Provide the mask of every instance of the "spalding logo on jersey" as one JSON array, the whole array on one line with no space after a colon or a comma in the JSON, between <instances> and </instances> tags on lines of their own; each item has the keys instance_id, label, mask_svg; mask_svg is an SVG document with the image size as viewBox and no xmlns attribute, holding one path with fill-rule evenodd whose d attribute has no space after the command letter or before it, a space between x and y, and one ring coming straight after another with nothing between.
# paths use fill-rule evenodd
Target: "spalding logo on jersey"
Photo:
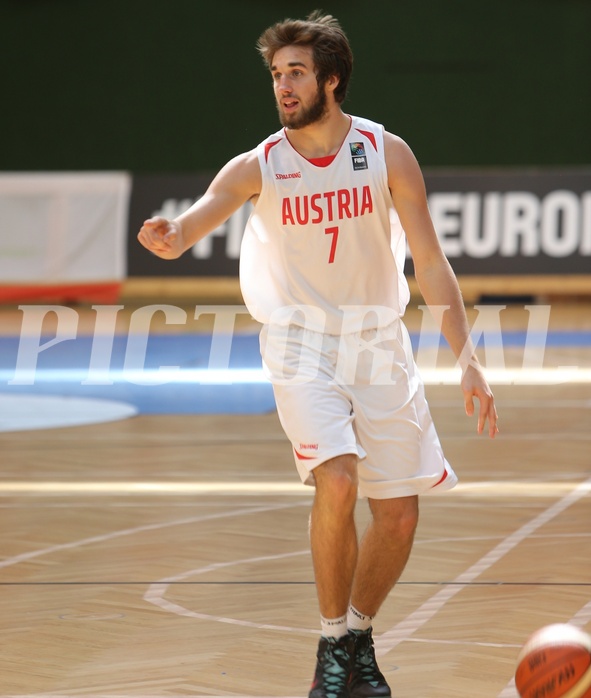
<instances>
[{"instance_id":1,"label":"spalding logo on jersey","mask_svg":"<svg viewBox=\"0 0 591 698\"><path fill-rule=\"evenodd\" d=\"M368 169L367 158L365 154L365 148L362 142L349 143L351 153L352 161L354 170L363 170Z\"/></svg>"}]
</instances>

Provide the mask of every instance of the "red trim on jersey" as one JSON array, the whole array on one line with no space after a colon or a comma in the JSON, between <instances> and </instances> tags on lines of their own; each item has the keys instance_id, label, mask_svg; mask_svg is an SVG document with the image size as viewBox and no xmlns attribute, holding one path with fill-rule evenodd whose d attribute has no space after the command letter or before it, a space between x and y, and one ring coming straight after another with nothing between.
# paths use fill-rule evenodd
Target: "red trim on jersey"
<instances>
[{"instance_id":1,"label":"red trim on jersey","mask_svg":"<svg viewBox=\"0 0 591 698\"><path fill-rule=\"evenodd\" d=\"M280 139L266 144L265 147L265 160L267 163L268 159L268 156L269 152L272 147L280 142Z\"/></svg>"},{"instance_id":2,"label":"red trim on jersey","mask_svg":"<svg viewBox=\"0 0 591 698\"><path fill-rule=\"evenodd\" d=\"M357 131L366 137L370 140L373 146L377 153L377 145L375 137L375 135L371 132L359 129L356 129Z\"/></svg>"},{"instance_id":3,"label":"red trim on jersey","mask_svg":"<svg viewBox=\"0 0 591 698\"><path fill-rule=\"evenodd\" d=\"M349 129L337 151L334 155L324 156L320 158L307 158L300 153L290 141L287 128L283 128L287 141L296 153L315 166L325 167L329 165L340 152L352 129L352 116L347 115L350 120L350 124ZM266 146L266 150L274 145L276 143L271 143ZM369 134L372 139L373 140L372 134ZM329 157L331 161L328 161ZM375 139L374 144L375 146Z\"/></svg>"},{"instance_id":4,"label":"red trim on jersey","mask_svg":"<svg viewBox=\"0 0 591 698\"><path fill-rule=\"evenodd\" d=\"M316 458L316 456L313 457L305 456L301 454L294 448L294 451L296 455L299 460L315 460Z\"/></svg>"},{"instance_id":5,"label":"red trim on jersey","mask_svg":"<svg viewBox=\"0 0 591 698\"><path fill-rule=\"evenodd\" d=\"M321 167L326 167L332 163L338 153L334 154L315 158L307 158L310 163L316 166Z\"/></svg>"},{"instance_id":6,"label":"red trim on jersey","mask_svg":"<svg viewBox=\"0 0 591 698\"><path fill-rule=\"evenodd\" d=\"M442 483L447 479L448 473L447 469L444 469L444 472L441 478L440 479L433 487L436 487Z\"/></svg>"}]
</instances>

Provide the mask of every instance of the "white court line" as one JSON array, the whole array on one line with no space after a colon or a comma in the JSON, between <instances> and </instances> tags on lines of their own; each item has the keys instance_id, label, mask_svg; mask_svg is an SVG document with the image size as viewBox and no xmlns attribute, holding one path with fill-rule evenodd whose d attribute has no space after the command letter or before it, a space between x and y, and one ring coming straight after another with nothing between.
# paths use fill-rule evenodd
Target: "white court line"
<instances>
[{"instance_id":1,"label":"white court line","mask_svg":"<svg viewBox=\"0 0 591 698\"><path fill-rule=\"evenodd\" d=\"M176 520L145 525L129 529L118 530L110 533L70 542L51 546L45 548L16 555L0 561L0 569L14 565L45 555L69 549L73 549L91 544L100 543L117 538L153 530L159 530L171 527L230 517L278 510L286 508L291 508L300 504L292 503L241 509Z\"/></svg>"},{"instance_id":2,"label":"white court line","mask_svg":"<svg viewBox=\"0 0 591 698\"><path fill-rule=\"evenodd\" d=\"M503 541L486 556L454 581L459 585L464 585L479 575L530 534L559 514L586 494L591 488L591 477L586 483L581 483L575 490ZM142 526L110 533L22 554L0 562L0 568L16 564L39 556L66 549L70 549L127 535L174 526L188 524L230 516L289 508L296 505L286 504L245 509ZM68 698L51 692L50 694L5 695L0 696L0 698ZM421 626L441 608L447 600L460 591L463 586L451 587L452 594L438 605L434 612L417 625L413 632ZM126 695L103 694L85 694L85 698L130 698ZM588 622L591 611L591 602L578 615L581 622ZM406 637L399 639L395 645L404 639L417 642L432 642L411 637L407 629ZM219 698L219 696L211 696L201 695L194 698ZM306 550L284 555L296 555L310 552ZM260 698L256 697L233 695L233 698ZM237 564L237 560L219 565ZM382 637L391 642L385 633ZM439 593L433 599L441 598ZM416 614L411 614L406 620L411 618ZM151 693L149 698L156 698ZM176 698L172 695L167 698ZM444 594L448 590L442 590ZM513 698L514 694L508 694Z\"/></svg>"},{"instance_id":3,"label":"white court line","mask_svg":"<svg viewBox=\"0 0 591 698\"><path fill-rule=\"evenodd\" d=\"M84 385L108 385L127 382L144 386L158 386L166 384L200 384L215 385L238 384L262 384L271 385L262 368L199 368L162 367L158 368L119 369L97 370L88 368L32 369L0 369L0 383L11 385L31 385L43 383L78 383ZM582 384L591 383L591 368L579 366L559 366L546 368L483 368L490 385L554 385L570 383ZM419 364L419 371L424 385L459 385L461 378L461 370L455 367L441 368L422 368Z\"/></svg>"},{"instance_id":4,"label":"white court line","mask_svg":"<svg viewBox=\"0 0 591 698\"><path fill-rule=\"evenodd\" d=\"M418 638L411 637L406 641L411 642L427 644L441 644L446 645L461 646L503 648L520 648L522 645L517 644L471 641L449 640Z\"/></svg>"},{"instance_id":5,"label":"white court line","mask_svg":"<svg viewBox=\"0 0 591 698\"><path fill-rule=\"evenodd\" d=\"M195 611L165 598L171 584L187 580L189 578L231 567L255 563L272 561L310 554L310 550L307 548L303 550L287 553L259 556L243 559L236 559L212 564L192 570L185 571L176 575L152 583L144 595L144 600L155 605L165 611L172 614L207 621L218 622L250 628L319 635L321 630L298 627L268 624L216 615ZM439 640L412 638L406 638L407 641L437 644L518 648L519 645L503 643L492 643L473 641ZM444 540L452 540L456 542L475 540L479 541L490 540L497 540L500 536L490 537L466 537L447 539L429 539L417 542L427 544ZM544 535L540 534L531 538L543 538L556 537L551 534ZM569 536L572 534L555 534L559 537Z\"/></svg>"},{"instance_id":6,"label":"white court line","mask_svg":"<svg viewBox=\"0 0 591 698\"><path fill-rule=\"evenodd\" d=\"M496 404L502 408L527 409L553 409L562 408L591 409L591 399L567 399L545 400L506 400L496 396ZM436 408L452 408L456 407L461 403L457 400L446 400L428 399L429 407Z\"/></svg>"},{"instance_id":7,"label":"white court line","mask_svg":"<svg viewBox=\"0 0 591 698\"><path fill-rule=\"evenodd\" d=\"M416 539L413 546L429 544L428 545L447 543L450 542L479 542L500 540L501 535L491 535L489 536L473 536L432 538L420 540ZM536 534L529 536L530 539L541 540L567 538L585 538L591 536L591 530L590 532L568 533Z\"/></svg>"},{"instance_id":8,"label":"white court line","mask_svg":"<svg viewBox=\"0 0 591 698\"><path fill-rule=\"evenodd\" d=\"M499 438L504 442L510 440L525 441L529 440L542 441L586 441L591 440L591 433L578 431L568 432L554 432L550 431L542 433L528 432L523 432L511 434L503 431L503 424L500 422L500 430ZM441 434L441 441L461 440L465 441L472 440L482 440L484 435L474 434Z\"/></svg>"},{"instance_id":9,"label":"white court line","mask_svg":"<svg viewBox=\"0 0 591 698\"><path fill-rule=\"evenodd\" d=\"M0 495L21 494L44 495L111 495L115 494L168 496L169 495L230 495L234 496L263 495L279 496L284 495L312 495L314 490L298 481L256 481L252 482L236 481L141 481L137 480L129 481L70 481L62 480L40 481L6 481L0 481Z\"/></svg>"},{"instance_id":10,"label":"white court line","mask_svg":"<svg viewBox=\"0 0 591 698\"><path fill-rule=\"evenodd\" d=\"M21 495L41 496L58 495L62 496L135 495L166 496L179 495L262 496L305 496L310 499L313 495L314 489L297 481L256 481L252 482L234 481L121 481L72 481L62 480L44 481L0 480L0 496ZM487 497L513 496L522 497L556 497L561 494L569 492L577 488L577 484L573 482L532 480L528 481L515 481L499 480L495 481L460 482L451 490L446 492L446 496L454 496L463 495Z\"/></svg>"},{"instance_id":11,"label":"white court line","mask_svg":"<svg viewBox=\"0 0 591 698\"><path fill-rule=\"evenodd\" d=\"M269 630L277 630L287 632L298 632L319 635L320 629L299 628L261 623L196 612L168 600L164 597L171 583L177 582L195 576L220 569L234 566L288 558L310 554L310 549L288 553L260 556L239 560L234 560L212 564L198 569L187 571L175 576L167 578L151 585L143 596L144 600L160 608L165 611L176 615L210 621L214 621L251 628Z\"/></svg>"},{"instance_id":12,"label":"white court line","mask_svg":"<svg viewBox=\"0 0 591 698\"><path fill-rule=\"evenodd\" d=\"M560 500L500 542L500 543L464 572L457 576L453 583L438 592L427 601L388 631L375 638L376 656L384 656L402 642L406 640L436 615L456 594L465 589L465 585L473 581L496 563L503 557L539 528L546 524L591 491L591 477Z\"/></svg>"},{"instance_id":13,"label":"white court line","mask_svg":"<svg viewBox=\"0 0 591 698\"><path fill-rule=\"evenodd\" d=\"M585 627L587 624L591 623L591 600L571 618L570 623L571 623L581 628Z\"/></svg>"}]
</instances>

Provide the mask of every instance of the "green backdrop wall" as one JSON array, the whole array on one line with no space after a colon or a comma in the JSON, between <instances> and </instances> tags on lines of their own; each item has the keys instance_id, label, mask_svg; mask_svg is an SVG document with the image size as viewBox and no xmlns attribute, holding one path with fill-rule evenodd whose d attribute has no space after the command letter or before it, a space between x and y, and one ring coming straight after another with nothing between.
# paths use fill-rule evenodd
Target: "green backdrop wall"
<instances>
[{"instance_id":1,"label":"green backdrop wall","mask_svg":"<svg viewBox=\"0 0 591 698\"><path fill-rule=\"evenodd\" d=\"M423 166L473 166L574 165L591 163L591 0L327 0L321 3L253 0L0 0L2 81L0 170L127 170L135 172L180 172L217 170L228 158L251 147L278 128L270 80L254 47L259 31L280 18L304 15L318 6L340 18L355 51L355 70L345 110L380 121L409 142Z\"/></svg>"}]
</instances>

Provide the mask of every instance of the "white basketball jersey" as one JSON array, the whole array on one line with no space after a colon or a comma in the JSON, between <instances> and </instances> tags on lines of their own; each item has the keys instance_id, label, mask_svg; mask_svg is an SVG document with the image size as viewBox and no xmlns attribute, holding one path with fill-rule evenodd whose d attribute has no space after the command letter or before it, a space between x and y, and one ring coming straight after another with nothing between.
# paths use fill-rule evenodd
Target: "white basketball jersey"
<instances>
[{"instance_id":1,"label":"white basketball jersey","mask_svg":"<svg viewBox=\"0 0 591 698\"><path fill-rule=\"evenodd\" d=\"M384 326L403 314L409 299L409 292L403 270L406 253L406 239L389 191L384 153L383 126L368 120L352 117L351 127L338 153L328 166L322 167L314 164L298 153L291 144L284 129L269 137L256 148L262 174L262 190L248 221L242 243L240 266L241 287L245 302L252 316L261 323L297 324L312 330L332 334Z\"/></svg>"}]
</instances>

